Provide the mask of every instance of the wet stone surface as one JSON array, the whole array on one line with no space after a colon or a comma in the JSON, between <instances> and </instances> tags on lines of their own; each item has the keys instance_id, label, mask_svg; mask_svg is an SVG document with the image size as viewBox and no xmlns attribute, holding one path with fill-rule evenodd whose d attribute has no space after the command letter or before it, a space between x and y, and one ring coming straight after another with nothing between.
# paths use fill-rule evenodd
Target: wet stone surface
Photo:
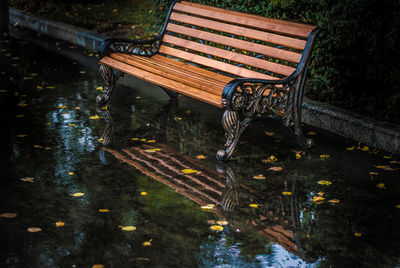
<instances>
[{"instance_id":1,"label":"wet stone surface","mask_svg":"<svg viewBox=\"0 0 400 268\"><path fill-rule=\"evenodd\" d=\"M148 92L155 87L126 87L119 84L109 107L96 107L95 98L101 85L97 72L62 56L34 46L25 41L1 37L0 107L2 118L0 149L0 232L2 247L0 258L0 267L219 267L394 267L400 265L400 197L400 158L306 126L305 130L316 142L311 152L302 152L274 122L257 122L245 131L231 161L221 165L215 159L215 153L226 142L219 122L223 111L186 98L170 101L161 92Z\"/></svg>"}]
</instances>

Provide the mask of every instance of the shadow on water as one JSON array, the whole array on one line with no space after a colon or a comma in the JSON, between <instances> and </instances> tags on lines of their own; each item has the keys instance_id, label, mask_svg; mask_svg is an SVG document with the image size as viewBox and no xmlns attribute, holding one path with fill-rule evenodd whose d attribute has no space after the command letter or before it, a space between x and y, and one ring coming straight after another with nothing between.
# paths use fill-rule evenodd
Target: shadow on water
<instances>
[{"instance_id":1,"label":"shadow on water","mask_svg":"<svg viewBox=\"0 0 400 268\"><path fill-rule=\"evenodd\" d=\"M245 132L232 160L226 164L217 164L214 153L226 142L220 124L221 110L184 98L174 101L148 93L148 88L119 86L109 107L96 107L94 102L100 82L96 71L20 40L1 38L0 106L3 122L1 129L0 231L3 248L0 253L0 267L91 267L95 264L102 264L106 267L218 267L226 265L236 267L392 267L399 265L400 228L399 158L305 126L317 143L311 152L302 153L273 122L255 123ZM28 232L31 227L41 228L40 232ZM136 226L134 231L122 230L127 226Z\"/></svg>"}]
</instances>

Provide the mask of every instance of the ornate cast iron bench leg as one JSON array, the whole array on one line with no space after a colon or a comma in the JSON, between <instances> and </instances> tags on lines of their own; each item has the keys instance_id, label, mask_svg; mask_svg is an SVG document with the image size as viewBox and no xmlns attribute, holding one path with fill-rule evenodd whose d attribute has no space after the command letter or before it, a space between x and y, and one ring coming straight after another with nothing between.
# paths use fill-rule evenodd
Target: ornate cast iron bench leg
<instances>
[{"instance_id":1,"label":"ornate cast iron bench leg","mask_svg":"<svg viewBox=\"0 0 400 268\"><path fill-rule=\"evenodd\" d=\"M123 73L116 71L110 67L103 64L101 64L100 67L100 75L104 83L103 92L103 96L97 96L96 99L97 104L101 105L105 105L109 100L113 92L116 83L118 79L122 76L123 76Z\"/></svg>"}]
</instances>

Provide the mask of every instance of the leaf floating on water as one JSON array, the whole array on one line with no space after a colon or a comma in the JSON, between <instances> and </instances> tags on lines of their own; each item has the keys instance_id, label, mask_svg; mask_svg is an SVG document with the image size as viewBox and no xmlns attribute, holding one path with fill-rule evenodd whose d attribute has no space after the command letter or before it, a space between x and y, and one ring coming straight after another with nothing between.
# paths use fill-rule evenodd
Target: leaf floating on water
<instances>
[{"instance_id":1,"label":"leaf floating on water","mask_svg":"<svg viewBox=\"0 0 400 268\"><path fill-rule=\"evenodd\" d=\"M42 148L42 146L38 145L33 145L34 148Z\"/></svg>"},{"instance_id":2,"label":"leaf floating on water","mask_svg":"<svg viewBox=\"0 0 400 268\"><path fill-rule=\"evenodd\" d=\"M391 166L381 165L376 165L375 167L379 169L382 169L388 171L393 171L396 170L390 167Z\"/></svg>"},{"instance_id":3,"label":"leaf floating on water","mask_svg":"<svg viewBox=\"0 0 400 268\"><path fill-rule=\"evenodd\" d=\"M257 208L261 205L260 204L256 204L252 203L253 204L249 204L250 207Z\"/></svg>"},{"instance_id":4,"label":"leaf floating on water","mask_svg":"<svg viewBox=\"0 0 400 268\"><path fill-rule=\"evenodd\" d=\"M283 195L292 195L292 192L286 191L282 192Z\"/></svg>"},{"instance_id":5,"label":"leaf floating on water","mask_svg":"<svg viewBox=\"0 0 400 268\"><path fill-rule=\"evenodd\" d=\"M102 264L95 264L90 268L104 268L104 265Z\"/></svg>"},{"instance_id":6,"label":"leaf floating on water","mask_svg":"<svg viewBox=\"0 0 400 268\"><path fill-rule=\"evenodd\" d=\"M325 160L331 157L329 156L331 155L326 154L322 154L321 156L320 154L320 158L321 160Z\"/></svg>"},{"instance_id":7,"label":"leaf floating on water","mask_svg":"<svg viewBox=\"0 0 400 268\"><path fill-rule=\"evenodd\" d=\"M152 239L148 240L150 241L146 241L141 244L144 246L151 246L151 243Z\"/></svg>"},{"instance_id":8,"label":"leaf floating on water","mask_svg":"<svg viewBox=\"0 0 400 268\"><path fill-rule=\"evenodd\" d=\"M205 211L207 211L215 209L215 205L213 204L208 204L204 206L201 206L201 209Z\"/></svg>"},{"instance_id":9,"label":"leaf floating on water","mask_svg":"<svg viewBox=\"0 0 400 268\"><path fill-rule=\"evenodd\" d=\"M327 201L330 203L338 203L341 201L338 199L332 199Z\"/></svg>"},{"instance_id":10,"label":"leaf floating on water","mask_svg":"<svg viewBox=\"0 0 400 268\"><path fill-rule=\"evenodd\" d=\"M145 142L146 140L147 139L144 138L140 139L140 141Z\"/></svg>"},{"instance_id":11,"label":"leaf floating on water","mask_svg":"<svg viewBox=\"0 0 400 268\"><path fill-rule=\"evenodd\" d=\"M26 177L19 179L23 181L26 182L33 182L34 178L32 177Z\"/></svg>"},{"instance_id":12,"label":"leaf floating on water","mask_svg":"<svg viewBox=\"0 0 400 268\"><path fill-rule=\"evenodd\" d=\"M67 126L72 127L76 126L76 124L70 124Z\"/></svg>"},{"instance_id":13,"label":"leaf floating on water","mask_svg":"<svg viewBox=\"0 0 400 268\"><path fill-rule=\"evenodd\" d=\"M4 93L8 92L8 90L0 90L0 93Z\"/></svg>"},{"instance_id":14,"label":"leaf floating on water","mask_svg":"<svg viewBox=\"0 0 400 268\"><path fill-rule=\"evenodd\" d=\"M61 221L59 221L55 223L56 225L56 227L61 227L65 225L65 223Z\"/></svg>"},{"instance_id":15,"label":"leaf floating on water","mask_svg":"<svg viewBox=\"0 0 400 268\"><path fill-rule=\"evenodd\" d=\"M52 123L51 122L47 122L46 125L51 125Z\"/></svg>"},{"instance_id":16,"label":"leaf floating on water","mask_svg":"<svg viewBox=\"0 0 400 268\"><path fill-rule=\"evenodd\" d=\"M46 89L54 89L56 87L52 86L46 86Z\"/></svg>"},{"instance_id":17,"label":"leaf floating on water","mask_svg":"<svg viewBox=\"0 0 400 268\"><path fill-rule=\"evenodd\" d=\"M74 175L74 172L68 172L68 175Z\"/></svg>"},{"instance_id":18,"label":"leaf floating on water","mask_svg":"<svg viewBox=\"0 0 400 268\"><path fill-rule=\"evenodd\" d=\"M399 208L400 210L400 204L398 204L397 203L396 208Z\"/></svg>"},{"instance_id":19,"label":"leaf floating on water","mask_svg":"<svg viewBox=\"0 0 400 268\"><path fill-rule=\"evenodd\" d=\"M175 116L174 119L176 121L181 121L183 119L180 117Z\"/></svg>"},{"instance_id":20,"label":"leaf floating on water","mask_svg":"<svg viewBox=\"0 0 400 268\"><path fill-rule=\"evenodd\" d=\"M265 178L265 176L261 174L258 175L252 177L255 179L260 180L266 179Z\"/></svg>"},{"instance_id":21,"label":"leaf floating on water","mask_svg":"<svg viewBox=\"0 0 400 268\"><path fill-rule=\"evenodd\" d=\"M155 140L147 140L148 143L155 143L157 141Z\"/></svg>"},{"instance_id":22,"label":"leaf floating on water","mask_svg":"<svg viewBox=\"0 0 400 268\"><path fill-rule=\"evenodd\" d=\"M72 196L77 197L81 197L85 195L85 194L81 192L79 192L71 194Z\"/></svg>"},{"instance_id":23,"label":"leaf floating on water","mask_svg":"<svg viewBox=\"0 0 400 268\"><path fill-rule=\"evenodd\" d=\"M134 137L136 138L131 138L132 141L138 141L140 139L138 138Z\"/></svg>"},{"instance_id":24,"label":"leaf floating on water","mask_svg":"<svg viewBox=\"0 0 400 268\"><path fill-rule=\"evenodd\" d=\"M104 141L104 139L103 138L99 138L98 141L99 143L103 143Z\"/></svg>"},{"instance_id":25,"label":"leaf floating on water","mask_svg":"<svg viewBox=\"0 0 400 268\"><path fill-rule=\"evenodd\" d=\"M330 181L325 180L321 180L317 182L318 184L323 185L327 185L328 186L332 184L332 182Z\"/></svg>"},{"instance_id":26,"label":"leaf floating on water","mask_svg":"<svg viewBox=\"0 0 400 268\"><path fill-rule=\"evenodd\" d=\"M311 131L306 134L313 136L311 135L316 135L318 133Z\"/></svg>"},{"instance_id":27,"label":"leaf floating on water","mask_svg":"<svg viewBox=\"0 0 400 268\"><path fill-rule=\"evenodd\" d=\"M391 164L400 164L400 161L390 161Z\"/></svg>"},{"instance_id":28,"label":"leaf floating on water","mask_svg":"<svg viewBox=\"0 0 400 268\"><path fill-rule=\"evenodd\" d=\"M198 173L199 171L192 169L184 169L181 171L185 174L189 174Z\"/></svg>"},{"instance_id":29,"label":"leaf floating on water","mask_svg":"<svg viewBox=\"0 0 400 268\"><path fill-rule=\"evenodd\" d=\"M369 146L363 146L363 147L359 149L362 151L368 151L369 150Z\"/></svg>"},{"instance_id":30,"label":"leaf floating on water","mask_svg":"<svg viewBox=\"0 0 400 268\"><path fill-rule=\"evenodd\" d=\"M139 193L143 196L145 196L149 194L146 192L143 192Z\"/></svg>"},{"instance_id":31,"label":"leaf floating on water","mask_svg":"<svg viewBox=\"0 0 400 268\"><path fill-rule=\"evenodd\" d=\"M380 183L375 186L378 188L382 189L386 186L385 185L384 183Z\"/></svg>"},{"instance_id":32,"label":"leaf floating on water","mask_svg":"<svg viewBox=\"0 0 400 268\"><path fill-rule=\"evenodd\" d=\"M353 151L355 148L355 146L350 147L346 148L346 150L351 151Z\"/></svg>"},{"instance_id":33,"label":"leaf floating on water","mask_svg":"<svg viewBox=\"0 0 400 268\"><path fill-rule=\"evenodd\" d=\"M17 217L17 214L15 213L8 212L0 214L0 218L7 218L9 219Z\"/></svg>"},{"instance_id":34,"label":"leaf floating on water","mask_svg":"<svg viewBox=\"0 0 400 268\"><path fill-rule=\"evenodd\" d=\"M281 167L273 166L275 167L270 167L269 170L277 172L279 172L283 170L283 168Z\"/></svg>"},{"instance_id":35,"label":"leaf floating on water","mask_svg":"<svg viewBox=\"0 0 400 268\"><path fill-rule=\"evenodd\" d=\"M362 235L362 233L355 232L354 235L354 236L359 237L363 236Z\"/></svg>"},{"instance_id":36,"label":"leaf floating on water","mask_svg":"<svg viewBox=\"0 0 400 268\"><path fill-rule=\"evenodd\" d=\"M137 228L134 226L120 226L121 230L126 231L135 231Z\"/></svg>"},{"instance_id":37,"label":"leaf floating on water","mask_svg":"<svg viewBox=\"0 0 400 268\"><path fill-rule=\"evenodd\" d=\"M104 213L108 213L109 211L109 209L99 209L99 212Z\"/></svg>"},{"instance_id":38,"label":"leaf floating on water","mask_svg":"<svg viewBox=\"0 0 400 268\"><path fill-rule=\"evenodd\" d=\"M68 107L65 105L61 105L57 107L60 109L66 109Z\"/></svg>"},{"instance_id":39,"label":"leaf floating on water","mask_svg":"<svg viewBox=\"0 0 400 268\"><path fill-rule=\"evenodd\" d=\"M229 222L224 220L220 220L216 222L218 225L224 226L229 224Z\"/></svg>"},{"instance_id":40,"label":"leaf floating on water","mask_svg":"<svg viewBox=\"0 0 400 268\"><path fill-rule=\"evenodd\" d=\"M313 198L313 202L317 204L320 204L324 202L325 198L321 196L314 196Z\"/></svg>"},{"instance_id":41,"label":"leaf floating on water","mask_svg":"<svg viewBox=\"0 0 400 268\"><path fill-rule=\"evenodd\" d=\"M196 158L199 159L206 159L207 157L203 155L197 155Z\"/></svg>"},{"instance_id":42,"label":"leaf floating on water","mask_svg":"<svg viewBox=\"0 0 400 268\"><path fill-rule=\"evenodd\" d=\"M273 155L272 154L269 158L265 159L262 160L263 163L272 163L277 161L278 159Z\"/></svg>"},{"instance_id":43,"label":"leaf floating on water","mask_svg":"<svg viewBox=\"0 0 400 268\"><path fill-rule=\"evenodd\" d=\"M35 232L40 232L43 230L41 228L37 227L30 227L26 229L28 230L26 231L34 233Z\"/></svg>"},{"instance_id":44,"label":"leaf floating on water","mask_svg":"<svg viewBox=\"0 0 400 268\"><path fill-rule=\"evenodd\" d=\"M100 86L95 89L98 91L104 92L103 91L103 86Z\"/></svg>"},{"instance_id":45,"label":"leaf floating on water","mask_svg":"<svg viewBox=\"0 0 400 268\"><path fill-rule=\"evenodd\" d=\"M20 115L16 115L16 118L23 118L25 116L22 114L18 114Z\"/></svg>"},{"instance_id":46,"label":"leaf floating on water","mask_svg":"<svg viewBox=\"0 0 400 268\"><path fill-rule=\"evenodd\" d=\"M151 153L152 153L162 150L158 148L153 148L155 149L148 149L144 150L144 152Z\"/></svg>"},{"instance_id":47,"label":"leaf floating on water","mask_svg":"<svg viewBox=\"0 0 400 268\"><path fill-rule=\"evenodd\" d=\"M184 112L188 115L190 115L191 114L191 110L189 109Z\"/></svg>"},{"instance_id":48,"label":"leaf floating on water","mask_svg":"<svg viewBox=\"0 0 400 268\"><path fill-rule=\"evenodd\" d=\"M87 71L81 71L78 73L83 74L87 73L85 72Z\"/></svg>"},{"instance_id":49,"label":"leaf floating on water","mask_svg":"<svg viewBox=\"0 0 400 268\"><path fill-rule=\"evenodd\" d=\"M18 134L20 135L16 135L16 137L21 138L27 137L29 135L23 134Z\"/></svg>"},{"instance_id":50,"label":"leaf floating on water","mask_svg":"<svg viewBox=\"0 0 400 268\"><path fill-rule=\"evenodd\" d=\"M373 176L377 176L378 174L378 172L371 172L373 171L369 172L369 174Z\"/></svg>"},{"instance_id":51,"label":"leaf floating on water","mask_svg":"<svg viewBox=\"0 0 400 268\"><path fill-rule=\"evenodd\" d=\"M301 154L297 153L296 154L296 159L299 159L303 156Z\"/></svg>"},{"instance_id":52,"label":"leaf floating on water","mask_svg":"<svg viewBox=\"0 0 400 268\"><path fill-rule=\"evenodd\" d=\"M93 120L97 120L101 118L97 115L93 115L95 116L90 116L89 119Z\"/></svg>"},{"instance_id":53,"label":"leaf floating on water","mask_svg":"<svg viewBox=\"0 0 400 268\"><path fill-rule=\"evenodd\" d=\"M221 231L225 228L219 225L213 225L209 228L215 231Z\"/></svg>"},{"instance_id":54,"label":"leaf floating on water","mask_svg":"<svg viewBox=\"0 0 400 268\"><path fill-rule=\"evenodd\" d=\"M386 156L386 155L382 157L385 159L391 159L393 157L391 156Z\"/></svg>"},{"instance_id":55,"label":"leaf floating on water","mask_svg":"<svg viewBox=\"0 0 400 268\"><path fill-rule=\"evenodd\" d=\"M264 133L268 136L272 136L276 133L272 132L264 131Z\"/></svg>"}]
</instances>

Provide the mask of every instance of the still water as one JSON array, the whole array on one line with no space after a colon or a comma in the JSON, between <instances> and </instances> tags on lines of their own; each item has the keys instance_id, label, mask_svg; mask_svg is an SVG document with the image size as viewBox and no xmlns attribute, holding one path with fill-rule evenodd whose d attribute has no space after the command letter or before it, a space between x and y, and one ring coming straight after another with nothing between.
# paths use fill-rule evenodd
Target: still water
<instances>
[{"instance_id":1,"label":"still water","mask_svg":"<svg viewBox=\"0 0 400 268\"><path fill-rule=\"evenodd\" d=\"M1 37L0 109L1 113L0 234L1 238L0 267L395 267L400 265L400 157L376 150L307 126L305 130L316 142L311 152L301 152L279 127L272 122L254 123L243 135L231 161L226 164L217 164L215 153L226 142L220 124L221 110L184 97L172 102L157 88L137 80L131 80L132 88L119 84L109 107L96 107L95 98L99 93L101 83L96 70L22 40ZM78 51L87 61L97 61L92 54ZM74 49L62 44L58 50Z\"/></svg>"}]
</instances>

